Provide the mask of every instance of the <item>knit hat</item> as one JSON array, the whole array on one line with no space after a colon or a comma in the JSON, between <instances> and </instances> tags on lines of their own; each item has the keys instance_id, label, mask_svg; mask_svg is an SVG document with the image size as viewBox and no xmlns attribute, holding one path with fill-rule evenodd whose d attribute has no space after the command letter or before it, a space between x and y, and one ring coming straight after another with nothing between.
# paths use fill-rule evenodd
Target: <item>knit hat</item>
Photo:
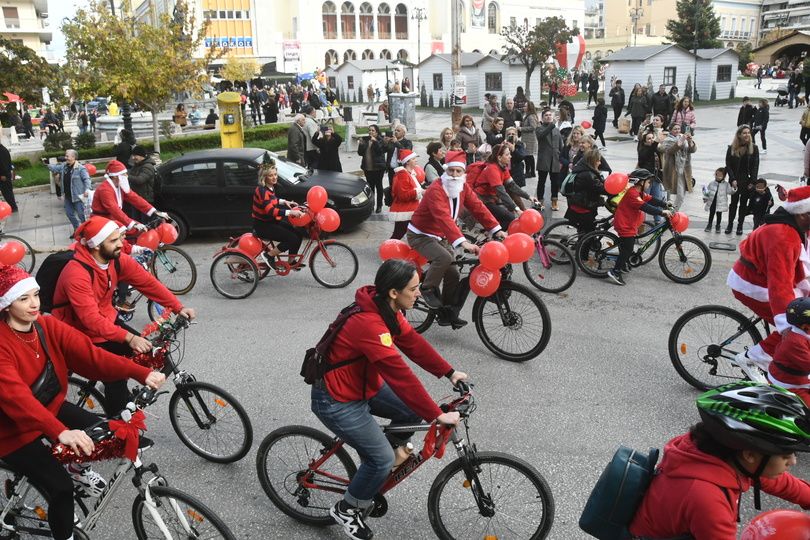
<instances>
[{"instance_id":1,"label":"knit hat","mask_svg":"<svg viewBox=\"0 0 810 540\"><path fill-rule=\"evenodd\" d=\"M109 176L118 176L122 174L126 174L127 170L123 163L117 160L113 160L108 163L105 173Z\"/></svg>"},{"instance_id":2,"label":"knit hat","mask_svg":"<svg viewBox=\"0 0 810 540\"><path fill-rule=\"evenodd\" d=\"M787 200L783 205L783 207L788 213L796 215L797 214L810 213L810 186L802 186L789 190L787 196Z\"/></svg>"},{"instance_id":3,"label":"knit hat","mask_svg":"<svg viewBox=\"0 0 810 540\"><path fill-rule=\"evenodd\" d=\"M82 244L92 249L98 246L114 232L120 229L117 223L109 219L99 216L92 216L91 218L80 225L75 234L75 238Z\"/></svg>"},{"instance_id":4,"label":"knit hat","mask_svg":"<svg viewBox=\"0 0 810 540\"><path fill-rule=\"evenodd\" d=\"M418 155L411 150L407 149L400 149L398 155L398 161L403 165L409 161L416 158Z\"/></svg>"},{"instance_id":5,"label":"knit hat","mask_svg":"<svg viewBox=\"0 0 810 540\"><path fill-rule=\"evenodd\" d=\"M461 151L448 151L445 157L445 168L450 167L458 167L466 169L466 156L465 152Z\"/></svg>"},{"instance_id":6,"label":"knit hat","mask_svg":"<svg viewBox=\"0 0 810 540\"><path fill-rule=\"evenodd\" d=\"M21 296L30 290L39 288L35 278L18 266L0 265L0 309L5 309Z\"/></svg>"},{"instance_id":7,"label":"knit hat","mask_svg":"<svg viewBox=\"0 0 810 540\"><path fill-rule=\"evenodd\" d=\"M132 148L132 152L131 152L133 156L137 156L146 157L147 153L145 148L139 145L137 145Z\"/></svg>"}]
</instances>

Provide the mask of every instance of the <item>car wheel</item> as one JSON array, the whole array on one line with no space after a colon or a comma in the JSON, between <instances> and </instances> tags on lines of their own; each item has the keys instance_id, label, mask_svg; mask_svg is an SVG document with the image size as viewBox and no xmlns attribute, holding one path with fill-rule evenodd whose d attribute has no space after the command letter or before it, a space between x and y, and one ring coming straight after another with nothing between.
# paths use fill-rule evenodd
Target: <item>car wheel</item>
<instances>
[{"instance_id":1,"label":"car wheel","mask_svg":"<svg viewBox=\"0 0 810 540\"><path fill-rule=\"evenodd\" d=\"M184 242L187 238L189 234L189 229L187 224L184 219L174 212L169 211L168 214L174 225L178 233L178 237L173 244L178 245Z\"/></svg>"}]
</instances>

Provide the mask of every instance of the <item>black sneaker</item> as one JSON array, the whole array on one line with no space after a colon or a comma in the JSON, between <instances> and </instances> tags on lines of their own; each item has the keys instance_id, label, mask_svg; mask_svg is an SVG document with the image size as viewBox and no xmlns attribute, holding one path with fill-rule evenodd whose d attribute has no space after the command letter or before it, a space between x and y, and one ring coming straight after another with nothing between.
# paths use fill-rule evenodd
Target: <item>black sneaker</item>
<instances>
[{"instance_id":1,"label":"black sneaker","mask_svg":"<svg viewBox=\"0 0 810 540\"><path fill-rule=\"evenodd\" d=\"M607 273L607 277L612 280L612 281L618 285L622 286L626 285L626 284L622 277L621 273L617 272L612 271L614 270L609 270Z\"/></svg>"},{"instance_id":2,"label":"black sneaker","mask_svg":"<svg viewBox=\"0 0 810 540\"><path fill-rule=\"evenodd\" d=\"M704 232L710 232L711 230L711 225L707 225L704 230Z\"/></svg>"},{"instance_id":3,"label":"black sneaker","mask_svg":"<svg viewBox=\"0 0 810 540\"><path fill-rule=\"evenodd\" d=\"M440 309L443 305L441 300L436 291L435 288L426 289L420 286L420 291L423 301L432 309Z\"/></svg>"},{"instance_id":4,"label":"black sneaker","mask_svg":"<svg viewBox=\"0 0 810 540\"><path fill-rule=\"evenodd\" d=\"M437 322L438 326L451 326L453 330L456 330L462 328L468 324L468 322L458 317L458 312L454 309L442 309L438 311Z\"/></svg>"},{"instance_id":5,"label":"black sneaker","mask_svg":"<svg viewBox=\"0 0 810 540\"><path fill-rule=\"evenodd\" d=\"M330 516L341 526L348 537L357 540L368 540L373 538L373 532L365 522L363 518L363 510L351 507L342 499L332 507L329 512Z\"/></svg>"},{"instance_id":6,"label":"black sneaker","mask_svg":"<svg viewBox=\"0 0 810 540\"><path fill-rule=\"evenodd\" d=\"M142 435L139 438L139 442L138 449L141 450L145 450L150 448L154 445L154 441L151 439Z\"/></svg>"},{"instance_id":7,"label":"black sneaker","mask_svg":"<svg viewBox=\"0 0 810 540\"><path fill-rule=\"evenodd\" d=\"M724 232L726 235L730 235L732 232L732 227L730 226L726 228Z\"/></svg>"}]
</instances>

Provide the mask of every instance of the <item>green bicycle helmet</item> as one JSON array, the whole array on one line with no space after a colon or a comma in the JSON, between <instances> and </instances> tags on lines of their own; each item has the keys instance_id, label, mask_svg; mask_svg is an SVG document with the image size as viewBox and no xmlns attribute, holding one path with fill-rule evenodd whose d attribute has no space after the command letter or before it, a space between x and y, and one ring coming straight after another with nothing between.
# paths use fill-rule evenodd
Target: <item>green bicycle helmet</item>
<instances>
[{"instance_id":1,"label":"green bicycle helmet","mask_svg":"<svg viewBox=\"0 0 810 540\"><path fill-rule=\"evenodd\" d=\"M752 450L768 455L778 455L796 452L810 452L810 411L798 396L782 388L745 381L741 381L722 386L705 393L696 400L701 418L717 442L735 450Z\"/></svg>"}]
</instances>

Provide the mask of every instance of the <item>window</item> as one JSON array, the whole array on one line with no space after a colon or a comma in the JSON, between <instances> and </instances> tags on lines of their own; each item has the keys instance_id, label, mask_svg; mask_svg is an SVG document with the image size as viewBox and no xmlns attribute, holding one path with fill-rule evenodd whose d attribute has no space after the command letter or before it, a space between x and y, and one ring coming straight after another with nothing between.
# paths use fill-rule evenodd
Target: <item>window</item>
<instances>
[{"instance_id":1,"label":"window","mask_svg":"<svg viewBox=\"0 0 810 540\"><path fill-rule=\"evenodd\" d=\"M349 90L353 90L355 89L354 84L354 76L350 76L352 75L348 76L347 77L347 85Z\"/></svg>"},{"instance_id":2,"label":"window","mask_svg":"<svg viewBox=\"0 0 810 540\"><path fill-rule=\"evenodd\" d=\"M438 91L443 90L443 75L440 73L434 73L433 76L433 89L434 91Z\"/></svg>"},{"instance_id":3,"label":"window","mask_svg":"<svg viewBox=\"0 0 810 540\"><path fill-rule=\"evenodd\" d=\"M493 2L491 2L488 7L487 20L487 24L488 32L492 34L498 33L498 20L499 16L498 11L498 6Z\"/></svg>"},{"instance_id":4,"label":"window","mask_svg":"<svg viewBox=\"0 0 810 540\"><path fill-rule=\"evenodd\" d=\"M391 33L392 29L390 7L384 3L379 5L378 10L377 22L378 28L378 39L391 39Z\"/></svg>"},{"instance_id":5,"label":"window","mask_svg":"<svg viewBox=\"0 0 810 540\"><path fill-rule=\"evenodd\" d=\"M329 49L325 54L324 67L328 67L332 65L338 65L338 55L336 51Z\"/></svg>"},{"instance_id":6,"label":"window","mask_svg":"<svg viewBox=\"0 0 810 540\"><path fill-rule=\"evenodd\" d=\"M651 34L651 23L647 23L645 26L645 34L648 36L652 35Z\"/></svg>"},{"instance_id":7,"label":"window","mask_svg":"<svg viewBox=\"0 0 810 540\"><path fill-rule=\"evenodd\" d=\"M234 19L234 11L232 10L228 10L227 13L227 18L230 19Z\"/></svg>"},{"instance_id":8,"label":"window","mask_svg":"<svg viewBox=\"0 0 810 540\"><path fill-rule=\"evenodd\" d=\"M372 39L374 32L374 21L373 8L368 2L364 2L359 9L359 17L360 35L361 39ZM372 54L371 58L373 58Z\"/></svg>"},{"instance_id":9,"label":"window","mask_svg":"<svg viewBox=\"0 0 810 540\"><path fill-rule=\"evenodd\" d=\"M336 88L336 78L337 77L331 76L329 77L328 78L328 86L331 88Z\"/></svg>"},{"instance_id":10,"label":"window","mask_svg":"<svg viewBox=\"0 0 810 540\"><path fill-rule=\"evenodd\" d=\"M164 184L172 186L186 186L190 187L205 186L218 186L217 166L215 162L202 163L190 164L175 170L166 177ZM253 180L255 186L256 180L256 175Z\"/></svg>"},{"instance_id":11,"label":"window","mask_svg":"<svg viewBox=\"0 0 810 540\"><path fill-rule=\"evenodd\" d=\"M344 53L344 57L343 58L344 62L357 59L356 53L353 50L349 49Z\"/></svg>"},{"instance_id":12,"label":"window","mask_svg":"<svg viewBox=\"0 0 810 540\"><path fill-rule=\"evenodd\" d=\"M572 28L578 28L578 21L576 20L572 20Z\"/></svg>"},{"instance_id":13,"label":"window","mask_svg":"<svg viewBox=\"0 0 810 540\"><path fill-rule=\"evenodd\" d=\"M392 60L392 53L387 49L383 49L380 54L380 59Z\"/></svg>"},{"instance_id":14,"label":"window","mask_svg":"<svg viewBox=\"0 0 810 540\"><path fill-rule=\"evenodd\" d=\"M253 188L257 185L258 171L257 167L251 164L242 162L231 162L225 161L223 164L225 183L225 187L248 187Z\"/></svg>"},{"instance_id":15,"label":"window","mask_svg":"<svg viewBox=\"0 0 810 540\"><path fill-rule=\"evenodd\" d=\"M732 65L717 65L717 75L716 82L731 82Z\"/></svg>"},{"instance_id":16,"label":"window","mask_svg":"<svg viewBox=\"0 0 810 540\"><path fill-rule=\"evenodd\" d=\"M362 59L365 60L372 60L374 59L374 55L373 51L367 49L363 51L362 55Z\"/></svg>"},{"instance_id":17,"label":"window","mask_svg":"<svg viewBox=\"0 0 810 540\"><path fill-rule=\"evenodd\" d=\"M353 4L350 2L344 2L341 7L341 30L343 39L356 39L355 13Z\"/></svg>"},{"instance_id":18,"label":"window","mask_svg":"<svg viewBox=\"0 0 810 540\"><path fill-rule=\"evenodd\" d=\"M736 17L732 17L731 22L731 31L734 32L736 31L736 25L737 21Z\"/></svg>"},{"instance_id":19,"label":"window","mask_svg":"<svg viewBox=\"0 0 810 540\"><path fill-rule=\"evenodd\" d=\"M395 9L394 23L395 29L395 35L396 39L408 39L408 22L407 7L403 4L398 4Z\"/></svg>"},{"instance_id":20,"label":"window","mask_svg":"<svg viewBox=\"0 0 810 540\"><path fill-rule=\"evenodd\" d=\"M502 75L499 71L495 73L485 73L485 91L502 91Z\"/></svg>"},{"instance_id":21,"label":"window","mask_svg":"<svg viewBox=\"0 0 810 540\"><path fill-rule=\"evenodd\" d=\"M219 19L226 19L226 11L224 10L220 10L219 13Z\"/></svg>"},{"instance_id":22,"label":"window","mask_svg":"<svg viewBox=\"0 0 810 540\"><path fill-rule=\"evenodd\" d=\"M322 13L323 33L324 39L337 39L337 21L336 8L334 2L328 1L322 5Z\"/></svg>"},{"instance_id":23,"label":"window","mask_svg":"<svg viewBox=\"0 0 810 540\"><path fill-rule=\"evenodd\" d=\"M725 30L726 28L726 24L727 20L725 16L723 16L722 18L721 16L720 25L721 31Z\"/></svg>"},{"instance_id":24,"label":"window","mask_svg":"<svg viewBox=\"0 0 810 540\"><path fill-rule=\"evenodd\" d=\"M404 49L400 49L397 54L397 59L401 61L408 61L409 55L408 51Z\"/></svg>"},{"instance_id":25,"label":"window","mask_svg":"<svg viewBox=\"0 0 810 540\"><path fill-rule=\"evenodd\" d=\"M664 74L662 84L669 86L676 85L676 77L677 67L664 67Z\"/></svg>"},{"instance_id":26,"label":"window","mask_svg":"<svg viewBox=\"0 0 810 540\"><path fill-rule=\"evenodd\" d=\"M235 11L235 18L237 19L241 19L243 14L244 13L240 10L236 10L238 11Z\"/></svg>"}]
</instances>

